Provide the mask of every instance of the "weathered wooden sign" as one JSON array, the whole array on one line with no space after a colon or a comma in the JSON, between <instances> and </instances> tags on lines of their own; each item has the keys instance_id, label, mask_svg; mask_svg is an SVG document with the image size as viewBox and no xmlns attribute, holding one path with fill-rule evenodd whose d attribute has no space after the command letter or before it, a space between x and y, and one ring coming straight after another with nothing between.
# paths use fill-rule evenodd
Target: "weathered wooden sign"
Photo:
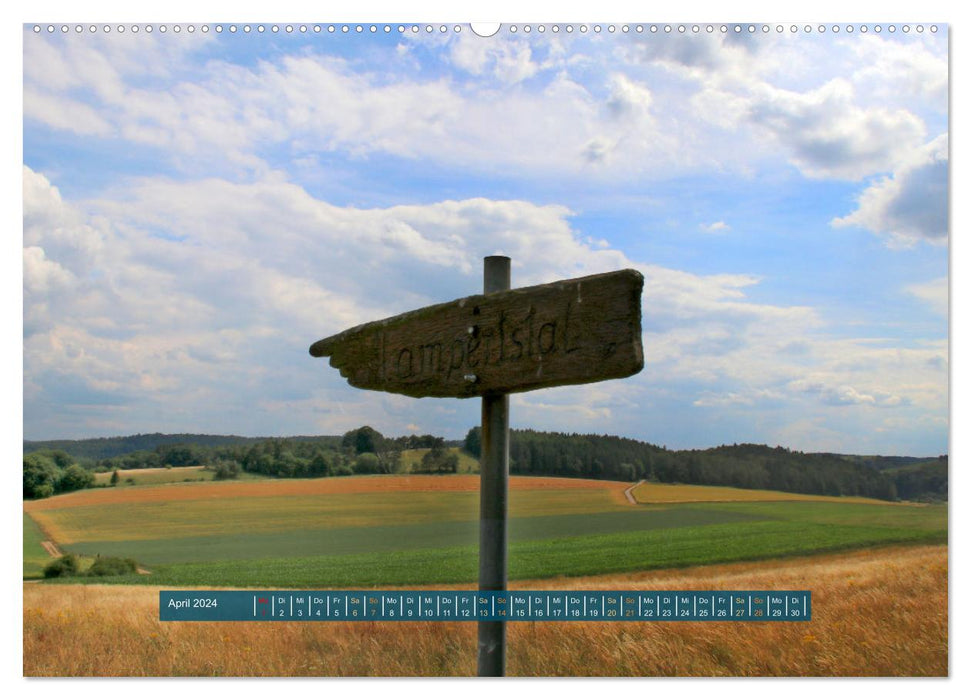
<instances>
[{"instance_id":1,"label":"weathered wooden sign","mask_svg":"<svg viewBox=\"0 0 971 700\"><path fill-rule=\"evenodd\" d=\"M314 357L331 357L330 362L352 386L419 397L470 397L498 393L512 393L562 385L587 383L630 376L643 368L640 319L643 276L633 269L468 297L424 308L379 321L364 324L314 343L309 350Z\"/></svg>"}]
</instances>

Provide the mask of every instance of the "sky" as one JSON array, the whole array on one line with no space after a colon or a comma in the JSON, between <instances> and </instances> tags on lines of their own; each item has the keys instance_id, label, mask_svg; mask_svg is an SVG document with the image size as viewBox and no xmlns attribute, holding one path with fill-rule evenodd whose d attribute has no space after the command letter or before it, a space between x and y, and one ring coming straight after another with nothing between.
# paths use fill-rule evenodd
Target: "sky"
<instances>
[{"instance_id":1,"label":"sky","mask_svg":"<svg viewBox=\"0 0 971 700\"><path fill-rule=\"evenodd\" d=\"M77 438L155 432L196 432L250 435L339 434L367 423L386 435L433 434L459 439L480 420L478 400L412 398L353 389L325 361L309 357L310 343L355 325L482 291L482 257L499 253L512 257L513 287L632 267L645 275L642 314L645 369L626 379L512 395L511 427L623 435L677 449L756 441L806 451L927 456L948 452L948 155L948 26L942 25L826 25L824 32L786 25L697 25L582 25L505 25L492 37L477 37L467 25L360 25L305 25L208 28L140 23L111 32L23 26L23 430L25 439Z\"/></svg>"}]
</instances>

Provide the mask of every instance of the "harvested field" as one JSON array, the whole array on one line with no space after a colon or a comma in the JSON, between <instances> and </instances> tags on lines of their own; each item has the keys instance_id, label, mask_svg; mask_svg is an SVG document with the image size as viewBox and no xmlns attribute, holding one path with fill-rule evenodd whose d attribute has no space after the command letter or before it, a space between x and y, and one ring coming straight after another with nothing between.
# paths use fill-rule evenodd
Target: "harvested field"
<instances>
[{"instance_id":1,"label":"harvested field","mask_svg":"<svg viewBox=\"0 0 971 700\"><path fill-rule=\"evenodd\" d=\"M332 494L359 494L393 492L478 492L480 480L479 475L375 475L310 479L264 480L249 482L218 482L175 484L135 489L90 489L40 500L24 502L25 512L37 512L82 506L165 501L212 500L272 496ZM627 503L622 494L627 483L582 479L566 479L550 477L528 477L512 476L509 483L510 490L596 490L616 492L617 504Z\"/></svg>"}]
</instances>

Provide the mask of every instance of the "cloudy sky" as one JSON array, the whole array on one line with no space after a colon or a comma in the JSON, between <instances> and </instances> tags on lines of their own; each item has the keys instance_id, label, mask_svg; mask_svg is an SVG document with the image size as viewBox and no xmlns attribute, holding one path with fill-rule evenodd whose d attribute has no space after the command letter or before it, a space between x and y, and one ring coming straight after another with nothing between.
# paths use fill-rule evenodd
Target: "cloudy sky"
<instances>
[{"instance_id":1,"label":"cloudy sky","mask_svg":"<svg viewBox=\"0 0 971 700\"><path fill-rule=\"evenodd\" d=\"M478 400L414 399L353 389L325 362L308 356L310 343L351 326L480 291L483 255L510 255L514 287L630 267L643 272L644 371L629 379L514 395L512 427L619 434L681 449L754 441L809 451L933 455L948 451L948 33L946 25L865 26L790 31L789 24L713 31L616 24L503 28L489 39L436 24L426 29L315 25L216 32L141 24L111 33L23 27L23 420L26 439L75 438L161 431L262 435L337 434L367 423L386 434L431 433L458 438L479 421Z\"/></svg>"}]
</instances>

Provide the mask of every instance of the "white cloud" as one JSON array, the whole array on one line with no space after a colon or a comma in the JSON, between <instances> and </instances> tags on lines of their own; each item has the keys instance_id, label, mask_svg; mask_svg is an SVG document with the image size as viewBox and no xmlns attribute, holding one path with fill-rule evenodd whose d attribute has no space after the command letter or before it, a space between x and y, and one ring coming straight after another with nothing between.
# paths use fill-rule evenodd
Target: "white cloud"
<instances>
[{"instance_id":1,"label":"white cloud","mask_svg":"<svg viewBox=\"0 0 971 700\"><path fill-rule=\"evenodd\" d=\"M777 402L784 398L783 394L774 390L762 389L745 391L721 393L705 392L693 402L693 406L721 408L731 406L753 406L765 402Z\"/></svg>"},{"instance_id":2,"label":"white cloud","mask_svg":"<svg viewBox=\"0 0 971 700\"><path fill-rule=\"evenodd\" d=\"M927 304L934 312L943 316L947 316L949 308L949 286L947 277L942 277L920 284L908 285L904 290Z\"/></svg>"},{"instance_id":3,"label":"white cloud","mask_svg":"<svg viewBox=\"0 0 971 700\"><path fill-rule=\"evenodd\" d=\"M25 86L23 100L23 112L25 119L36 120L56 129L65 130L80 136L109 136L114 134L115 130L108 120L102 117L96 109L80 101L66 97L46 93Z\"/></svg>"},{"instance_id":4,"label":"white cloud","mask_svg":"<svg viewBox=\"0 0 971 700\"><path fill-rule=\"evenodd\" d=\"M890 176L881 178L862 192L858 199L858 209L845 217L833 219L832 224L837 227L858 226L887 237L889 245L906 246L919 241L944 243L948 235L948 136L943 134L922 147L913 149Z\"/></svg>"},{"instance_id":5,"label":"white cloud","mask_svg":"<svg viewBox=\"0 0 971 700\"><path fill-rule=\"evenodd\" d=\"M69 389L51 385L51 377L73 376L68 403L144 402L146 406L182 405L187 394L206 407L232 387L275 411L308 399L309 387L330 386L315 401L349 403L341 379L327 374L305 354L310 342L354 325L480 290L481 257L497 252L512 256L515 287L634 266L644 274L645 380L665 385L684 380L747 382L755 397L794 376L784 345L809 336L822 322L813 309L752 303L744 292L759 281L752 275L700 275L634 262L619 251L573 231L566 207L480 199L369 209L336 207L277 177L244 186L214 179L186 183L146 178L100 199L69 206L42 174L25 169L26 278L32 292L27 316L43 309L45 323L28 324L25 342L25 381L50 399ZM532 416L555 413L606 426L641 401L624 382L525 399ZM361 408L402 427L414 421L411 410L361 398ZM83 278L83 292L55 298L55 286L72 280ZM329 419L345 428L346 412L312 412L316 426ZM50 243L77 254L54 262L45 254ZM89 221L111 222L96 230Z\"/></svg>"},{"instance_id":6,"label":"white cloud","mask_svg":"<svg viewBox=\"0 0 971 700\"><path fill-rule=\"evenodd\" d=\"M724 233L730 230L731 227L723 221L718 221L710 224L700 224L699 227L702 231L715 234Z\"/></svg>"},{"instance_id":7,"label":"white cloud","mask_svg":"<svg viewBox=\"0 0 971 700\"><path fill-rule=\"evenodd\" d=\"M196 169L204 162L263 176L268 168L261 155L269 146L286 145L295 159L336 151L358 158L381 153L485 171L514 168L544 173L605 177L666 176L701 168L745 171L755 159L776 159L781 153L809 177L858 179L894 169L924 138L925 125L914 109L947 111L940 87L947 82L946 62L923 46L881 42L814 41L804 38L708 36L617 37L618 49L595 56L583 54L576 38L546 36L478 38L470 34L425 37L407 35L402 46L412 49L420 43L446 52L448 62L466 73L452 78L413 69L395 76L363 68L359 62L309 52L264 60L248 66L211 61L188 72L188 59L207 45L202 37L140 37L141 54L132 36L28 38L25 47L25 116L30 120L84 135L108 136L162 149L181 168ZM910 102L889 103L873 86L898 82L912 69ZM934 103L918 102L917 84L933 84ZM806 73L822 77L821 84L807 84ZM522 84L530 78L538 82L527 91Z\"/></svg>"},{"instance_id":8,"label":"white cloud","mask_svg":"<svg viewBox=\"0 0 971 700\"><path fill-rule=\"evenodd\" d=\"M853 82L874 98L883 102L909 101L920 100L932 105L946 105L948 100L948 69L946 52L933 52L930 46L920 41L901 42L870 35L845 42L845 47L857 56L859 64L853 75Z\"/></svg>"},{"instance_id":9,"label":"white cloud","mask_svg":"<svg viewBox=\"0 0 971 700\"><path fill-rule=\"evenodd\" d=\"M56 289L69 287L74 282L74 275L62 267L58 263L47 259L43 249L36 246L30 246L23 249L23 262L24 284L25 291L28 295L32 293L43 294L49 293Z\"/></svg>"},{"instance_id":10,"label":"white cloud","mask_svg":"<svg viewBox=\"0 0 971 700\"><path fill-rule=\"evenodd\" d=\"M836 78L813 90L801 93L764 85L755 91L748 107L747 119L768 133L790 151L794 164L810 177L832 177L856 180L876 172L889 170L902 159L904 155L924 140L924 125L920 119L906 109L890 110L880 107L863 108L854 103L853 85L844 79Z\"/></svg>"},{"instance_id":11,"label":"white cloud","mask_svg":"<svg viewBox=\"0 0 971 700\"><path fill-rule=\"evenodd\" d=\"M845 40L801 37L739 37L717 34L710 36L665 37L664 41L636 42L624 52L631 60L663 67L672 74L696 84L699 89L688 100L701 120L731 133L747 152L733 157L772 156L764 140L782 147L790 162L810 177L856 180L892 169L925 139L925 125L918 112L946 115L947 58L932 54L925 46L860 37ZM715 142L715 147L729 155L729 147Z\"/></svg>"},{"instance_id":12,"label":"white cloud","mask_svg":"<svg viewBox=\"0 0 971 700\"><path fill-rule=\"evenodd\" d=\"M525 41L510 40L503 37L482 38L472 33L463 33L451 37L449 55L453 64L473 75L480 76L488 72L503 84L515 84L535 75L541 67L534 61L529 43Z\"/></svg>"}]
</instances>

